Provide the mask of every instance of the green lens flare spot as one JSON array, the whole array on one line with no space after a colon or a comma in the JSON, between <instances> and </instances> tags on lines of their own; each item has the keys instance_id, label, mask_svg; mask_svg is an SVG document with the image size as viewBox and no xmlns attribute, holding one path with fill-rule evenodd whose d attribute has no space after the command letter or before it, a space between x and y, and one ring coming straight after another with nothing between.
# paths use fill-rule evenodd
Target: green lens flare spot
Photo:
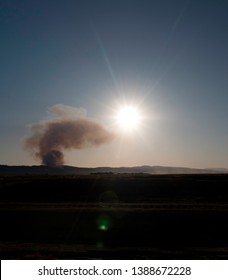
<instances>
[{"instance_id":1,"label":"green lens flare spot","mask_svg":"<svg viewBox=\"0 0 228 280\"><path fill-rule=\"evenodd\" d=\"M104 248L104 245L102 241L98 241L96 245L97 248L100 249Z\"/></svg>"},{"instance_id":2,"label":"green lens flare spot","mask_svg":"<svg viewBox=\"0 0 228 280\"><path fill-rule=\"evenodd\" d=\"M111 224L111 222L109 218L109 217L106 216L102 216L98 218L98 229L102 231L106 231L110 228Z\"/></svg>"}]
</instances>

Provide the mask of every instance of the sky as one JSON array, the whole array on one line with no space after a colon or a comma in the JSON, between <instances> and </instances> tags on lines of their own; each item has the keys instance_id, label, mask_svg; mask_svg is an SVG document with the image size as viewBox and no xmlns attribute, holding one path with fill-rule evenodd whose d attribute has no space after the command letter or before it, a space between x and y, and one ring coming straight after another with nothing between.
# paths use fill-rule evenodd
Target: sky
<instances>
[{"instance_id":1,"label":"sky","mask_svg":"<svg viewBox=\"0 0 228 280\"><path fill-rule=\"evenodd\" d=\"M42 122L52 122L56 117L51 114L50 109L54 106L64 106L69 109L74 107L85 112L85 118L116 134L113 140L103 144L63 149L66 165L90 167L101 166L127 166L150 165L177 166L205 168L228 168L228 51L228 2L219 0L63 0L1 0L0 5L0 143L0 164L17 165L35 165L40 163L24 146L25 139L31 135L31 125ZM115 117L120 107L128 104L139 108L141 116L140 125L133 131L123 131L115 125Z\"/></svg>"}]
</instances>

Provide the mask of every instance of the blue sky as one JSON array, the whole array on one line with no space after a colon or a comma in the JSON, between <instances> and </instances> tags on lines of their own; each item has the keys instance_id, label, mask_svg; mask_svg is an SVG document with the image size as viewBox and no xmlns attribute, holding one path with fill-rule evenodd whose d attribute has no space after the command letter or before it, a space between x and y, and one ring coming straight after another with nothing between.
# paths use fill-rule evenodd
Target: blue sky
<instances>
[{"instance_id":1,"label":"blue sky","mask_svg":"<svg viewBox=\"0 0 228 280\"><path fill-rule=\"evenodd\" d=\"M115 108L115 104L123 100L140 104L140 109L147 117L139 130L103 146L79 150L66 151L66 164L81 166L129 166L142 164L199 167L228 167L228 91L228 51L228 1L192 0L121 0L45 1L23 0L19 1L3 0L0 5L0 34L1 38L0 51L0 164L39 164L23 147L23 138L30 133L28 125L50 118L47 112L48 107L58 104L86 108L88 118L95 119L112 130L111 116Z\"/></svg>"}]
</instances>

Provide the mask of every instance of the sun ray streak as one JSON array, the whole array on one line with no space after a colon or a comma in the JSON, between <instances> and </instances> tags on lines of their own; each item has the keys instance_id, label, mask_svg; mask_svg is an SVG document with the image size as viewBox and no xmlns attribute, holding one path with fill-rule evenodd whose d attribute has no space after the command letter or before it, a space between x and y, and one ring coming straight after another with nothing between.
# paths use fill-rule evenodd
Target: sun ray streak
<instances>
[{"instance_id":1,"label":"sun ray streak","mask_svg":"<svg viewBox=\"0 0 228 280\"><path fill-rule=\"evenodd\" d=\"M107 52L101 39L97 32L95 32L96 38L97 41L101 52L105 62L107 68L109 72L114 85L118 93L122 92L121 91L115 75L109 58L107 54Z\"/></svg>"}]
</instances>

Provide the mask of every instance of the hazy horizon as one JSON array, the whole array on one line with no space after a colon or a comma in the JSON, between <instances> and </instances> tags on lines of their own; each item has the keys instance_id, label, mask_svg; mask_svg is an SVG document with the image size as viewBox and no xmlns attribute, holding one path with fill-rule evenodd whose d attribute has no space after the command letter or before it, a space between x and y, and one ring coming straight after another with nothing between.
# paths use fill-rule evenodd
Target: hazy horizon
<instances>
[{"instance_id":1,"label":"hazy horizon","mask_svg":"<svg viewBox=\"0 0 228 280\"><path fill-rule=\"evenodd\" d=\"M228 172L228 168L220 167L215 167L201 168L197 168L189 166L173 166L155 165L144 165L120 166L79 166L66 164L53 166L48 166L44 164L39 164L23 165L11 165L0 163L0 166L17 167L39 167L43 166L44 167L53 168L70 167L91 169L102 168L108 168L112 169L113 168L115 169L122 168L161 168L186 169L190 169L209 170L227 170Z\"/></svg>"}]
</instances>

